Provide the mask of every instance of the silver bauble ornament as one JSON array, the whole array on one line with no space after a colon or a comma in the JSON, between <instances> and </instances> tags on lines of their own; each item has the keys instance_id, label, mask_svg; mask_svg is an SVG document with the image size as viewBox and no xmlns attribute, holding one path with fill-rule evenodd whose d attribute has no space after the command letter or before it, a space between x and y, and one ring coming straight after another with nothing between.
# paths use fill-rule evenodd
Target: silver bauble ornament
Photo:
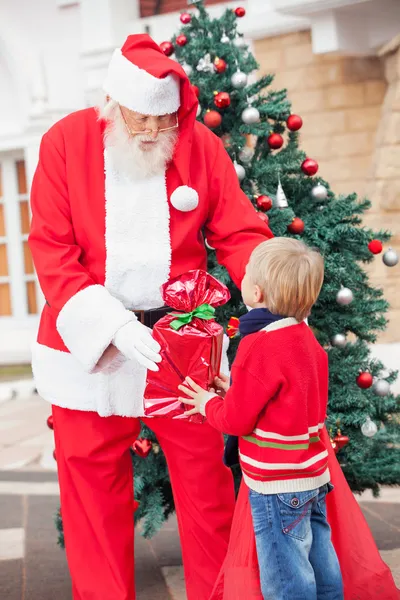
<instances>
[{"instance_id":1,"label":"silver bauble ornament","mask_svg":"<svg viewBox=\"0 0 400 600\"><path fill-rule=\"evenodd\" d=\"M337 303L343 306L349 305L353 300L354 298L353 292L348 288L342 286L340 290L338 292L336 296L336 299Z\"/></svg>"},{"instance_id":2,"label":"silver bauble ornament","mask_svg":"<svg viewBox=\"0 0 400 600\"><path fill-rule=\"evenodd\" d=\"M222 43L230 43L230 38L226 35L228 34L224 33L223 34L220 41Z\"/></svg>"},{"instance_id":3,"label":"silver bauble ornament","mask_svg":"<svg viewBox=\"0 0 400 600\"><path fill-rule=\"evenodd\" d=\"M387 396L389 394L390 390L390 385L386 380L382 379L379 379L374 382L372 388L375 394L381 397Z\"/></svg>"},{"instance_id":4,"label":"silver bauble ornament","mask_svg":"<svg viewBox=\"0 0 400 600\"><path fill-rule=\"evenodd\" d=\"M251 124L258 123L260 119L260 114L257 108L250 106L249 106L245 109L244 109L241 115L242 121L246 124Z\"/></svg>"},{"instance_id":5,"label":"silver bauble ornament","mask_svg":"<svg viewBox=\"0 0 400 600\"><path fill-rule=\"evenodd\" d=\"M273 204L275 208L283 209L288 207L288 202L282 186L280 180L278 184L275 200Z\"/></svg>"},{"instance_id":6,"label":"silver bauble ornament","mask_svg":"<svg viewBox=\"0 0 400 600\"><path fill-rule=\"evenodd\" d=\"M243 72L239 70L238 70L232 75L231 79L231 83L232 85L235 89L240 89L244 88L247 84L247 75Z\"/></svg>"},{"instance_id":7,"label":"silver bauble ornament","mask_svg":"<svg viewBox=\"0 0 400 600\"><path fill-rule=\"evenodd\" d=\"M382 259L383 261L386 266L391 267L396 266L399 261L399 257L396 251L391 248L389 248L383 255Z\"/></svg>"},{"instance_id":8,"label":"silver bauble ornament","mask_svg":"<svg viewBox=\"0 0 400 600\"><path fill-rule=\"evenodd\" d=\"M239 154L239 157L240 161L246 164L250 163L254 155L254 151L251 147L246 146L244 147L243 147Z\"/></svg>"},{"instance_id":9,"label":"silver bauble ornament","mask_svg":"<svg viewBox=\"0 0 400 600\"><path fill-rule=\"evenodd\" d=\"M345 347L347 342L345 334L339 333L334 335L331 339L331 345L335 347L341 348Z\"/></svg>"},{"instance_id":10,"label":"silver bauble ornament","mask_svg":"<svg viewBox=\"0 0 400 600\"><path fill-rule=\"evenodd\" d=\"M318 201L322 201L326 200L328 194L328 190L325 186L321 184L317 184L316 186L312 188L311 193L313 199Z\"/></svg>"},{"instance_id":11,"label":"silver bauble ornament","mask_svg":"<svg viewBox=\"0 0 400 600\"><path fill-rule=\"evenodd\" d=\"M233 40L233 44L236 48L241 49L242 49L248 46L243 36L238 36Z\"/></svg>"},{"instance_id":12,"label":"silver bauble ornament","mask_svg":"<svg viewBox=\"0 0 400 600\"><path fill-rule=\"evenodd\" d=\"M197 112L196 113L196 117L199 117L201 113L202 109L200 104L198 104Z\"/></svg>"},{"instance_id":13,"label":"silver bauble ornament","mask_svg":"<svg viewBox=\"0 0 400 600\"><path fill-rule=\"evenodd\" d=\"M374 436L377 432L378 430L377 425L373 422L369 416L365 419L367 420L362 424L361 429L363 435L370 438Z\"/></svg>"},{"instance_id":14,"label":"silver bauble ornament","mask_svg":"<svg viewBox=\"0 0 400 600\"><path fill-rule=\"evenodd\" d=\"M240 181L242 181L245 177L246 173L244 167L236 162L232 163L234 164L234 167L239 180Z\"/></svg>"},{"instance_id":15,"label":"silver bauble ornament","mask_svg":"<svg viewBox=\"0 0 400 600\"><path fill-rule=\"evenodd\" d=\"M181 65L188 78L192 74L193 70L193 69L190 65L185 62Z\"/></svg>"}]
</instances>

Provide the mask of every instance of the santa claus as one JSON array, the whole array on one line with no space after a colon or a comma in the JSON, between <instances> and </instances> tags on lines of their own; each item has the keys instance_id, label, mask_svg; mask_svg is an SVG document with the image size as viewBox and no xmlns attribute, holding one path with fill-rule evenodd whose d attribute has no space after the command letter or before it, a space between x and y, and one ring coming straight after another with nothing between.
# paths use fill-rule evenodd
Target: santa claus
<instances>
[{"instance_id":1,"label":"santa claus","mask_svg":"<svg viewBox=\"0 0 400 600\"><path fill-rule=\"evenodd\" d=\"M181 65L166 57L148 35L132 35L112 57L104 87L107 98L101 110L89 108L70 115L54 125L43 137L38 165L32 187L32 226L29 241L40 283L46 299L33 356L33 369L39 394L52 404L66 549L75 600L134 600L133 509L132 468L129 449L140 430L147 369L157 370L159 347L150 334L152 325L166 313L159 290L163 283L192 269L207 269L204 235L238 287L252 249L271 234L241 190L234 167L220 140L196 119L198 100ZM234 506L234 491L231 473L222 463L223 438L208 425L161 418L143 420L155 433L166 455L174 494L181 540L188 600L207 600L225 556Z\"/></svg>"}]
</instances>

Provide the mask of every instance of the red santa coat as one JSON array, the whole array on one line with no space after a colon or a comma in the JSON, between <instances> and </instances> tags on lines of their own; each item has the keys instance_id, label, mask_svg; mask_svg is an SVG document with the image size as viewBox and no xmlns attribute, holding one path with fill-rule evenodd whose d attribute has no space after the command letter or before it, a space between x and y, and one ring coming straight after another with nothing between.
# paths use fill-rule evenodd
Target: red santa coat
<instances>
[{"instance_id":1,"label":"red santa coat","mask_svg":"<svg viewBox=\"0 0 400 600\"><path fill-rule=\"evenodd\" d=\"M181 105L178 113L179 139L174 159L164 175L136 181L125 178L111 162L103 143L104 125L93 108L71 114L53 126L42 139L39 162L32 186L32 223L29 242L42 290L47 302L42 312L37 341L33 349L33 370L39 393L50 402L66 408L95 411L102 415L139 416L143 414L143 393L147 371L138 364L126 359L115 373L92 373L95 365L119 328L133 318L131 310L155 308L162 305L159 287L169 279L192 269L206 269L206 254L203 233L216 252L218 261L227 268L234 282L239 286L253 248L272 235L240 188L234 167L220 140L203 125L195 121L197 99L185 74L179 65L164 56L154 44L158 56L151 63L152 74L160 78L173 71L181 80ZM187 197L193 201L197 193L198 205L186 213L174 207Z\"/></svg>"}]
</instances>

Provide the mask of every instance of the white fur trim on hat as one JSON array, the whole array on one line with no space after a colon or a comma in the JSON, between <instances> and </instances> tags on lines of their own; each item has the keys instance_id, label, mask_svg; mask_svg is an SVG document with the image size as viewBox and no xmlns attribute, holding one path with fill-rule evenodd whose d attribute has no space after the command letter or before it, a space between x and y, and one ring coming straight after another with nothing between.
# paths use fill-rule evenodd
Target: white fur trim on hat
<instances>
[{"instance_id":1,"label":"white fur trim on hat","mask_svg":"<svg viewBox=\"0 0 400 600\"><path fill-rule=\"evenodd\" d=\"M193 210L197 207L199 203L199 199L198 194L196 190L188 186L178 186L171 195L170 200L173 207L178 210L184 212L188 212Z\"/></svg>"},{"instance_id":2,"label":"white fur trim on hat","mask_svg":"<svg viewBox=\"0 0 400 600\"><path fill-rule=\"evenodd\" d=\"M103 86L104 91L114 100L125 107L141 114L157 116L176 112L180 105L180 85L179 78L173 74L168 75L164 78L157 78L128 60L122 53L120 49L115 49L110 62L106 79Z\"/></svg>"}]
</instances>

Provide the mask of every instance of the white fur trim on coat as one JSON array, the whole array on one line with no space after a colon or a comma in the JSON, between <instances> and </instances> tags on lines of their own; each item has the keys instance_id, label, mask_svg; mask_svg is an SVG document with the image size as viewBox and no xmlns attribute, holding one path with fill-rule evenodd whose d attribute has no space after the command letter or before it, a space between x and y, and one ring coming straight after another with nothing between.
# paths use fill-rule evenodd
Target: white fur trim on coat
<instances>
[{"instance_id":1,"label":"white fur trim on coat","mask_svg":"<svg viewBox=\"0 0 400 600\"><path fill-rule=\"evenodd\" d=\"M168 75L164 78L157 78L128 60L122 53L120 49L115 49L110 62L106 79L103 86L104 91L114 100L129 109L143 114L156 116L175 113L180 105L180 80L173 74Z\"/></svg>"},{"instance_id":2,"label":"white fur trim on coat","mask_svg":"<svg viewBox=\"0 0 400 600\"><path fill-rule=\"evenodd\" d=\"M122 303L111 295L103 285L91 285L78 292L68 300L58 315L56 326L59 333L70 352L81 364L84 370L91 372L95 367L103 352L110 344L116 332L125 324L136 317L132 313L125 309Z\"/></svg>"},{"instance_id":3,"label":"white fur trim on coat","mask_svg":"<svg viewBox=\"0 0 400 600\"><path fill-rule=\"evenodd\" d=\"M105 286L113 296L119 299L127 309L144 310L163 306L160 288L170 277L171 254L170 221L165 175L134 180L118 172L113 166L111 157L106 149L104 153L105 166L106 228L105 238L106 246L106 273Z\"/></svg>"},{"instance_id":4,"label":"white fur trim on coat","mask_svg":"<svg viewBox=\"0 0 400 600\"><path fill-rule=\"evenodd\" d=\"M228 351L230 343L230 340L228 336L224 333L223 338L223 343L221 360L220 373L224 374L228 376L230 375L230 372L228 356Z\"/></svg>"},{"instance_id":5,"label":"white fur trim on coat","mask_svg":"<svg viewBox=\"0 0 400 600\"><path fill-rule=\"evenodd\" d=\"M188 186L185 185L177 187L171 195L170 200L173 207L178 210L184 212L188 212L193 210L197 207L199 203L199 199L198 194L196 190Z\"/></svg>"},{"instance_id":6,"label":"white fur trim on coat","mask_svg":"<svg viewBox=\"0 0 400 600\"><path fill-rule=\"evenodd\" d=\"M32 368L36 387L41 397L52 404L73 410L90 411L96 412L103 417L114 415L129 417L138 417L144 415L143 400L147 372L145 368L135 361L127 360L122 360L120 366L111 373L104 372L94 373L85 372L82 366L73 355L50 348L36 342L32 348Z\"/></svg>"}]
</instances>

